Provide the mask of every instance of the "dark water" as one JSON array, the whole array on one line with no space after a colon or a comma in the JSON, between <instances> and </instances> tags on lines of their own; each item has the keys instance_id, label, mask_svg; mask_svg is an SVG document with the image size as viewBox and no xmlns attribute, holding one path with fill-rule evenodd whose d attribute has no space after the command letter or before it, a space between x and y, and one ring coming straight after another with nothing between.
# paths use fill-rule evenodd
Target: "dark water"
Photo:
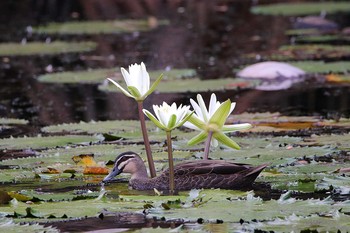
<instances>
[{"instance_id":1,"label":"dark water","mask_svg":"<svg viewBox=\"0 0 350 233\"><path fill-rule=\"evenodd\" d=\"M159 18L166 18L170 20L170 26L160 27L150 32L135 34L92 36L54 36L50 39L75 40L89 39L98 42L98 50L84 55L76 54L49 56L31 56L0 58L0 116L28 119L32 129L20 128L13 132L2 132L3 137L13 134L18 135L30 132L36 133L39 127L52 124L96 120L119 119L136 119L136 108L133 101L120 94L107 94L98 91L95 85L63 85L43 84L36 81L37 76L46 72L45 67L52 64L54 71L84 70L90 68L125 67L132 63L144 61L149 69L162 69L166 67L183 68L194 68L203 79L233 76L233 69L246 62L239 57L244 53L269 51L289 42L283 31L291 27L290 19L282 17L260 16L252 15L249 11L252 1L227 1L217 4L210 1L156 1L139 5L118 1L106 1L104 4L92 1L24 1L17 3L10 1L1 1L1 12L0 41L19 41L25 38L29 41L34 40L46 40L46 35L27 35L25 31L26 26L53 21L62 21L82 19L88 20L118 18L143 18L153 15ZM327 117L342 115L349 115L349 88L321 87L306 85L289 90L269 92L259 91L235 91L217 92L221 99L229 98L234 101L238 102L235 113L246 112L277 111L290 115L319 115ZM188 97L194 98L195 94L154 94L146 100L145 107L147 108L164 100L188 103ZM92 57L98 55L101 59L96 60ZM341 17L337 21L342 23Z\"/></svg>"}]
</instances>

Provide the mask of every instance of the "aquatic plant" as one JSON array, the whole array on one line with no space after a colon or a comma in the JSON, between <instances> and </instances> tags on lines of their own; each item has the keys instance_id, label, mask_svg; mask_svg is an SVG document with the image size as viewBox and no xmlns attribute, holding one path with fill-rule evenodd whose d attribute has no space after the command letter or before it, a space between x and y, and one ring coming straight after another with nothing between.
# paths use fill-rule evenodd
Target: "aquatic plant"
<instances>
[{"instance_id":1,"label":"aquatic plant","mask_svg":"<svg viewBox=\"0 0 350 233\"><path fill-rule=\"evenodd\" d=\"M182 106L181 104L178 108L175 102L171 106L164 102L163 101L163 105L157 106L159 105L153 105L153 109L156 116L155 116L147 110L143 109L144 114L158 127L166 132L167 138L168 155L169 169L169 187L170 193L173 193L175 188L174 179L174 169L172 151L171 131L176 128L181 126L192 116L193 112L189 113L189 106Z\"/></svg>"},{"instance_id":2,"label":"aquatic plant","mask_svg":"<svg viewBox=\"0 0 350 233\"><path fill-rule=\"evenodd\" d=\"M116 82L110 78L107 79L116 86L128 97L133 98L137 101L138 105L139 120L140 120L147 157L150 171L151 177L155 177L156 173L155 168L149 141L144 116L142 112L143 106L143 102L146 97L154 91L161 80L163 76L161 74L150 88L150 77L143 62L140 65L135 63L134 65L129 65L129 72L123 68L121 68L121 72L125 81L127 85L127 91L120 85Z\"/></svg>"},{"instance_id":3,"label":"aquatic plant","mask_svg":"<svg viewBox=\"0 0 350 233\"><path fill-rule=\"evenodd\" d=\"M234 141L224 134L231 132L248 129L252 127L249 123L225 125L226 120L231 113L235 107L236 103L232 103L229 99L222 103L218 102L215 94L213 93L211 96L209 106L209 111L206 107L202 97L199 93L197 96L198 103L192 99L190 100L191 104L194 109L195 113L189 118L188 123L185 123L185 126L189 128L202 131L198 135L192 138L188 143L189 145L193 145L201 142L207 139L205 146L204 155L204 159L208 159L210 145L214 146L218 146L218 141L232 148L236 149L240 149L239 145Z\"/></svg>"}]
</instances>

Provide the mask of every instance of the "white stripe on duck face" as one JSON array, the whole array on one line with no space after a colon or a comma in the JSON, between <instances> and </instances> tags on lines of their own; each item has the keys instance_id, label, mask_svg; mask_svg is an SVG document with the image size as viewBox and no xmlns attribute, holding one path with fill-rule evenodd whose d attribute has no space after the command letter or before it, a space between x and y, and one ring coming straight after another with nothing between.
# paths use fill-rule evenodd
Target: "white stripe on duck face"
<instances>
[{"instance_id":1,"label":"white stripe on duck face","mask_svg":"<svg viewBox=\"0 0 350 233\"><path fill-rule=\"evenodd\" d=\"M135 155L131 154L124 154L122 155L116 160L115 165L120 170L124 169L124 168L129 161L131 159L135 158Z\"/></svg>"}]
</instances>

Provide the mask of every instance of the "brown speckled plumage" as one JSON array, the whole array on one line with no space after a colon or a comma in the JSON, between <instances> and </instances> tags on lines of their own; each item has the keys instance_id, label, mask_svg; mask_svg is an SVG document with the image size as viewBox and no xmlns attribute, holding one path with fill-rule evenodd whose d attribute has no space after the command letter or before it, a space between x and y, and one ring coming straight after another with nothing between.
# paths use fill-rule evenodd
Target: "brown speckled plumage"
<instances>
[{"instance_id":1,"label":"brown speckled plumage","mask_svg":"<svg viewBox=\"0 0 350 233\"><path fill-rule=\"evenodd\" d=\"M175 181L175 190L185 190L207 188L238 189L242 189L251 186L254 181L260 173L266 166L265 164L255 167L245 164L241 164L229 162L222 160L197 160L178 164L174 167ZM131 173L132 175L128 185L137 190L148 190L156 188L158 190L165 190L169 189L169 174L168 169L163 172L158 176L152 179L148 178L147 172L144 163L139 155L133 152L127 152L117 156L115 167L119 170L117 174L121 172ZM114 176L113 171L103 180L105 181L109 180ZM131 156L126 163L125 156ZM122 164L118 162L122 160Z\"/></svg>"}]
</instances>

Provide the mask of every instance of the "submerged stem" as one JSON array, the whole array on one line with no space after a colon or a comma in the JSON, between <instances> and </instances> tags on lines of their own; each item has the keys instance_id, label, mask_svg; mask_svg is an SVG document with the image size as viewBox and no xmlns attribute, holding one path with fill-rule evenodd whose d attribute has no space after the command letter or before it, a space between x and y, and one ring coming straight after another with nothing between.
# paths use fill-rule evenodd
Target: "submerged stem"
<instances>
[{"instance_id":1,"label":"submerged stem","mask_svg":"<svg viewBox=\"0 0 350 233\"><path fill-rule=\"evenodd\" d=\"M175 186L174 177L174 166L173 162L172 147L171 135L171 131L166 131L167 137L168 154L169 170L169 191L172 196L174 193Z\"/></svg>"},{"instance_id":2,"label":"submerged stem","mask_svg":"<svg viewBox=\"0 0 350 233\"><path fill-rule=\"evenodd\" d=\"M148 161L151 178L155 177L156 175L156 173L154 163L150 146L150 144L146 127L145 121L145 117L142 111L143 107L143 102L141 101L137 101L138 105L139 121L140 119L141 128L143 136L144 143Z\"/></svg>"},{"instance_id":3,"label":"submerged stem","mask_svg":"<svg viewBox=\"0 0 350 233\"><path fill-rule=\"evenodd\" d=\"M210 131L208 133L207 139L205 144L204 157L205 160L208 160L210 149L210 145L213 133L214 132Z\"/></svg>"}]
</instances>

